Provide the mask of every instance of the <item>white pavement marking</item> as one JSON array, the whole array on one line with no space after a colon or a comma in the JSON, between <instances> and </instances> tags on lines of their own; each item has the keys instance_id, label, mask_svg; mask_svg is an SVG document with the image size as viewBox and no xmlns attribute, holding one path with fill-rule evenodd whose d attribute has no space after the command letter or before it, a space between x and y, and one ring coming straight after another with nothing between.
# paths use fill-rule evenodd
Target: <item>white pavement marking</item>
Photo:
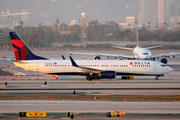
<instances>
[{"instance_id":1,"label":"white pavement marking","mask_svg":"<svg viewBox=\"0 0 180 120\"><path fill-rule=\"evenodd\" d=\"M127 113L180 113L180 102L142 102L140 101L136 102L132 102L112 101L84 101L64 100L0 100L0 113L10 113L23 112L34 111L57 112L109 112L112 110L120 111L124 111Z\"/></svg>"}]
</instances>

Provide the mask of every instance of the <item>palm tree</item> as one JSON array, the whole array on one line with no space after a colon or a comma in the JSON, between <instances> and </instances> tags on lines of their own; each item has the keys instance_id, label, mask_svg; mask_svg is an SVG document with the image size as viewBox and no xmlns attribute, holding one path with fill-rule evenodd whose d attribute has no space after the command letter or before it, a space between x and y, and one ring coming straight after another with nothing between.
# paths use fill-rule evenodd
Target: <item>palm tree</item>
<instances>
[{"instance_id":1,"label":"palm tree","mask_svg":"<svg viewBox=\"0 0 180 120\"><path fill-rule=\"evenodd\" d=\"M167 23L166 27L169 32L168 28L169 26Z\"/></svg>"},{"instance_id":2,"label":"palm tree","mask_svg":"<svg viewBox=\"0 0 180 120\"><path fill-rule=\"evenodd\" d=\"M60 20L57 18L55 21L57 25L59 24Z\"/></svg>"},{"instance_id":3,"label":"palm tree","mask_svg":"<svg viewBox=\"0 0 180 120\"><path fill-rule=\"evenodd\" d=\"M136 28L137 30L137 26L138 22L136 21L135 20Z\"/></svg>"},{"instance_id":4,"label":"palm tree","mask_svg":"<svg viewBox=\"0 0 180 120\"><path fill-rule=\"evenodd\" d=\"M39 23L38 26L39 28L42 27L42 23Z\"/></svg>"},{"instance_id":5,"label":"palm tree","mask_svg":"<svg viewBox=\"0 0 180 120\"><path fill-rule=\"evenodd\" d=\"M130 24L126 26L128 26L129 29L131 25Z\"/></svg>"},{"instance_id":6,"label":"palm tree","mask_svg":"<svg viewBox=\"0 0 180 120\"><path fill-rule=\"evenodd\" d=\"M156 34L157 32L158 26L155 26L156 30Z\"/></svg>"},{"instance_id":7,"label":"palm tree","mask_svg":"<svg viewBox=\"0 0 180 120\"><path fill-rule=\"evenodd\" d=\"M148 22L149 26L149 30L150 28L151 22Z\"/></svg>"},{"instance_id":8,"label":"palm tree","mask_svg":"<svg viewBox=\"0 0 180 120\"><path fill-rule=\"evenodd\" d=\"M146 31L148 32L148 43L149 41L149 30ZM146 28L148 29L151 27L149 25L145 27L148 27Z\"/></svg>"},{"instance_id":9,"label":"palm tree","mask_svg":"<svg viewBox=\"0 0 180 120\"><path fill-rule=\"evenodd\" d=\"M158 27L159 26L155 26L157 32Z\"/></svg>"},{"instance_id":10,"label":"palm tree","mask_svg":"<svg viewBox=\"0 0 180 120\"><path fill-rule=\"evenodd\" d=\"M163 22L165 28L166 24L164 21L164 24Z\"/></svg>"},{"instance_id":11,"label":"palm tree","mask_svg":"<svg viewBox=\"0 0 180 120\"><path fill-rule=\"evenodd\" d=\"M156 35L157 33L158 26L155 26L156 30ZM158 35L156 36L158 37ZM158 38L156 39L158 40Z\"/></svg>"},{"instance_id":12,"label":"palm tree","mask_svg":"<svg viewBox=\"0 0 180 120\"><path fill-rule=\"evenodd\" d=\"M23 26L23 21L18 22L20 23L21 27Z\"/></svg>"},{"instance_id":13,"label":"palm tree","mask_svg":"<svg viewBox=\"0 0 180 120\"><path fill-rule=\"evenodd\" d=\"M145 27L149 29L151 27L149 25Z\"/></svg>"},{"instance_id":14,"label":"palm tree","mask_svg":"<svg viewBox=\"0 0 180 120\"><path fill-rule=\"evenodd\" d=\"M143 25L142 23L143 27L145 26L144 22Z\"/></svg>"},{"instance_id":15,"label":"palm tree","mask_svg":"<svg viewBox=\"0 0 180 120\"><path fill-rule=\"evenodd\" d=\"M177 24L179 28L180 22L177 23Z\"/></svg>"}]
</instances>

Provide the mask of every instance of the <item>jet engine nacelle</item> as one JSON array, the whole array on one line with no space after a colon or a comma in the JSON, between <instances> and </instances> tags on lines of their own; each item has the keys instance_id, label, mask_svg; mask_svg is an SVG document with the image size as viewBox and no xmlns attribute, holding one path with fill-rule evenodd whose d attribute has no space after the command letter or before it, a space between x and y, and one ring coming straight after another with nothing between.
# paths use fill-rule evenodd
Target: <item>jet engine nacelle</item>
<instances>
[{"instance_id":1,"label":"jet engine nacelle","mask_svg":"<svg viewBox=\"0 0 180 120\"><path fill-rule=\"evenodd\" d=\"M97 55L93 58L96 60L100 60L102 58L98 55Z\"/></svg>"},{"instance_id":2,"label":"jet engine nacelle","mask_svg":"<svg viewBox=\"0 0 180 120\"><path fill-rule=\"evenodd\" d=\"M101 72L99 77L103 79L104 78L113 79L111 78L116 78L116 72L114 71L103 71Z\"/></svg>"},{"instance_id":3,"label":"jet engine nacelle","mask_svg":"<svg viewBox=\"0 0 180 120\"><path fill-rule=\"evenodd\" d=\"M167 64L167 62L168 62L166 58L162 58L160 61L165 64Z\"/></svg>"}]
</instances>

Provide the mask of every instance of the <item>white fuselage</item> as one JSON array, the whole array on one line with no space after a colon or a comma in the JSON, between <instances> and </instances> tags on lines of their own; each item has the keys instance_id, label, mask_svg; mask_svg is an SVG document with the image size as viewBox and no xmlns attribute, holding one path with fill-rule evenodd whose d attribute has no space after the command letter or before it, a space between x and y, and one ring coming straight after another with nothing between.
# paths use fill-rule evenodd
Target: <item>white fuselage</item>
<instances>
[{"instance_id":1,"label":"white fuselage","mask_svg":"<svg viewBox=\"0 0 180 120\"><path fill-rule=\"evenodd\" d=\"M136 58L138 60L150 60L151 58L151 52L145 48L143 48L138 46L134 48L133 52L134 58Z\"/></svg>"},{"instance_id":2,"label":"white fuselage","mask_svg":"<svg viewBox=\"0 0 180 120\"><path fill-rule=\"evenodd\" d=\"M172 68L169 67L162 63L154 61L133 60L98 60L100 61L94 60L76 60L77 65L84 67L86 67L96 69L102 71L107 70L111 70L116 72L116 75L145 75L149 76L154 75L162 75L168 73L172 71ZM26 61L18 62L14 62L15 65L24 69L36 72L49 74L64 75L82 75L86 73L91 73L91 70L85 71L81 68L76 67L72 66L72 64L70 60L28 60Z\"/></svg>"}]
</instances>

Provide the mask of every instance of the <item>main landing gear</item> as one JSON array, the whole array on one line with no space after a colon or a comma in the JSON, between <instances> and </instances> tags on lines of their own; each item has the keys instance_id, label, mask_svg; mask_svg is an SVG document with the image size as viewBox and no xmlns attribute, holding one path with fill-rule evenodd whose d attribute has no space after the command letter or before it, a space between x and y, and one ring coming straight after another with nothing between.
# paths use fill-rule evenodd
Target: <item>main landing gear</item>
<instances>
[{"instance_id":1,"label":"main landing gear","mask_svg":"<svg viewBox=\"0 0 180 120\"><path fill-rule=\"evenodd\" d=\"M155 80L158 80L158 76L157 77L156 75Z\"/></svg>"},{"instance_id":2,"label":"main landing gear","mask_svg":"<svg viewBox=\"0 0 180 120\"><path fill-rule=\"evenodd\" d=\"M91 76L87 76L86 78L88 81L92 81L92 77Z\"/></svg>"}]
</instances>

